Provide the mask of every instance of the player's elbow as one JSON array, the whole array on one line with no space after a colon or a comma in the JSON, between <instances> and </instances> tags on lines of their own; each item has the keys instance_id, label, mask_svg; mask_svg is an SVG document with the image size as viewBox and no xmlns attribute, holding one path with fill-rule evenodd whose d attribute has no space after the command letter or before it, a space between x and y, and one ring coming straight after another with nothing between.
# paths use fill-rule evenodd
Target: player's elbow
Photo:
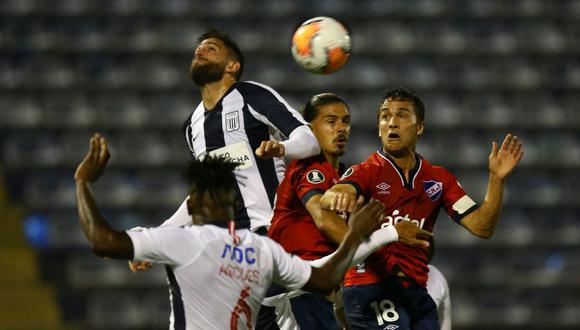
<instances>
[{"instance_id":1,"label":"player's elbow","mask_svg":"<svg viewBox=\"0 0 580 330\"><path fill-rule=\"evenodd\" d=\"M485 231L477 233L474 235L476 236L483 239L490 239L493 235L493 231Z\"/></svg>"},{"instance_id":2,"label":"player's elbow","mask_svg":"<svg viewBox=\"0 0 580 330\"><path fill-rule=\"evenodd\" d=\"M109 257L109 252L106 246L97 242L91 242L91 249L94 254L102 258Z\"/></svg>"},{"instance_id":3,"label":"player's elbow","mask_svg":"<svg viewBox=\"0 0 580 330\"><path fill-rule=\"evenodd\" d=\"M328 295L332 293L335 288L339 285L339 281L333 281L331 274L327 274L327 272L324 267L320 268L314 267L313 266L311 275L309 280L303 289L310 292L317 293L323 295Z\"/></svg>"},{"instance_id":4,"label":"player's elbow","mask_svg":"<svg viewBox=\"0 0 580 330\"><path fill-rule=\"evenodd\" d=\"M489 239L493 236L494 230L494 228L476 228L469 231L474 235L479 238L485 239Z\"/></svg>"}]
</instances>

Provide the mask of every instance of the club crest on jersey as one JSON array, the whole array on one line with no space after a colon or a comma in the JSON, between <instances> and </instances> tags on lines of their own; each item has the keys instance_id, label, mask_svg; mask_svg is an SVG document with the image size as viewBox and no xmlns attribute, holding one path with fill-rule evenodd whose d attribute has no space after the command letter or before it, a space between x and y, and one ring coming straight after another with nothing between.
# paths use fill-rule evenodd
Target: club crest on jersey
<instances>
[{"instance_id":1,"label":"club crest on jersey","mask_svg":"<svg viewBox=\"0 0 580 330\"><path fill-rule=\"evenodd\" d=\"M225 114L225 121L226 131L229 132L235 131L239 129L240 127L240 120L239 111L233 111L235 112L230 112Z\"/></svg>"},{"instance_id":2,"label":"club crest on jersey","mask_svg":"<svg viewBox=\"0 0 580 330\"><path fill-rule=\"evenodd\" d=\"M351 167L347 169L343 174L341 178L342 179L346 178L350 176L354 173L354 169Z\"/></svg>"},{"instance_id":3,"label":"club crest on jersey","mask_svg":"<svg viewBox=\"0 0 580 330\"><path fill-rule=\"evenodd\" d=\"M325 178L323 174L319 170L313 169L307 173L307 181L313 184L317 184L321 183L325 181Z\"/></svg>"},{"instance_id":4,"label":"club crest on jersey","mask_svg":"<svg viewBox=\"0 0 580 330\"><path fill-rule=\"evenodd\" d=\"M424 181L424 189L427 194L431 199L433 201L437 200L441 195L443 190L443 186L441 182L430 180L427 181Z\"/></svg>"}]
</instances>

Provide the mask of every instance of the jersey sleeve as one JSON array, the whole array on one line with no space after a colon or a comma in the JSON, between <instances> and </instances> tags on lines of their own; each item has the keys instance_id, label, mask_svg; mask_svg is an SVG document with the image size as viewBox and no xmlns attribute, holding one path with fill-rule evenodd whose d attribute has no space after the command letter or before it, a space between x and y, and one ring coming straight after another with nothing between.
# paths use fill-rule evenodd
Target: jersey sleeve
<instances>
[{"instance_id":1,"label":"jersey sleeve","mask_svg":"<svg viewBox=\"0 0 580 330\"><path fill-rule=\"evenodd\" d=\"M197 256L197 252L202 250L202 241L198 232L194 226L187 229L169 226L171 227L144 228L132 229L127 232L133 244L134 252L133 261L140 261L177 266L183 265L188 263Z\"/></svg>"},{"instance_id":2,"label":"jersey sleeve","mask_svg":"<svg viewBox=\"0 0 580 330\"><path fill-rule=\"evenodd\" d=\"M371 181L377 170L369 164L364 163L356 165L352 166L346 170L340 179L336 184L349 184L355 187L357 192L357 196L362 194L366 198L368 199L371 188Z\"/></svg>"},{"instance_id":3,"label":"jersey sleeve","mask_svg":"<svg viewBox=\"0 0 580 330\"><path fill-rule=\"evenodd\" d=\"M478 206L466 193L463 189L454 175L446 171L445 185L443 191L443 206L450 217L452 219L456 222L458 222L466 216L478 208Z\"/></svg>"},{"instance_id":4,"label":"jersey sleeve","mask_svg":"<svg viewBox=\"0 0 580 330\"><path fill-rule=\"evenodd\" d=\"M276 283L285 287L289 290L295 290L300 289L307 283L310 278L312 270L310 263L286 252L280 245L267 237L263 237L263 238L272 254L273 258L273 281Z\"/></svg>"},{"instance_id":5,"label":"jersey sleeve","mask_svg":"<svg viewBox=\"0 0 580 330\"><path fill-rule=\"evenodd\" d=\"M305 206L310 198L318 194L322 195L328 189L332 186L332 177L327 177L324 173L322 166L313 165L295 173L293 180L294 191L297 196Z\"/></svg>"},{"instance_id":6,"label":"jersey sleeve","mask_svg":"<svg viewBox=\"0 0 580 330\"><path fill-rule=\"evenodd\" d=\"M239 84L238 89L243 95L248 105L249 110L255 118L267 125L275 128L288 138L294 129L300 126L307 125L299 112L294 109L273 89L265 85L254 82L245 82Z\"/></svg>"}]
</instances>

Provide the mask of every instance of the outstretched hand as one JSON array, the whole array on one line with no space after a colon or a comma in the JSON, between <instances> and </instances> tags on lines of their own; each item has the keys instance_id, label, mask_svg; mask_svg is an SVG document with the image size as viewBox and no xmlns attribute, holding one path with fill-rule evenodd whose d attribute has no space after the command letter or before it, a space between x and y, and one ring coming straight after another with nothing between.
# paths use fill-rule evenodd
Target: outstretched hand
<instances>
[{"instance_id":1,"label":"outstretched hand","mask_svg":"<svg viewBox=\"0 0 580 330\"><path fill-rule=\"evenodd\" d=\"M401 221L394 225L399 237L399 242L408 245L415 247L423 247L427 248L430 245L429 241L432 237L434 235L430 232L420 228L415 224L409 221Z\"/></svg>"},{"instance_id":2,"label":"outstretched hand","mask_svg":"<svg viewBox=\"0 0 580 330\"><path fill-rule=\"evenodd\" d=\"M498 144L494 141L492 144L492 151L489 157L489 161L488 165L490 174L496 176L498 179L503 180L510 174L522 158L524 153L522 141L520 141L518 137L511 134L507 134L502 144L501 148L498 148Z\"/></svg>"},{"instance_id":3,"label":"outstretched hand","mask_svg":"<svg viewBox=\"0 0 580 330\"><path fill-rule=\"evenodd\" d=\"M90 140L90 147L88 153L78 166L75 173L75 180L78 181L93 182L99 179L104 172L107 163L110 157L106 139L97 133Z\"/></svg>"},{"instance_id":4,"label":"outstretched hand","mask_svg":"<svg viewBox=\"0 0 580 330\"><path fill-rule=\"evenodd\" d=\"M283 157L285 154L285 148L283 144L277 141L271 140L267 141L262 141L260 146L255 150L255 154L259 157L263 159L269 159L275 157Z\"/></svg>"}]
</instances>

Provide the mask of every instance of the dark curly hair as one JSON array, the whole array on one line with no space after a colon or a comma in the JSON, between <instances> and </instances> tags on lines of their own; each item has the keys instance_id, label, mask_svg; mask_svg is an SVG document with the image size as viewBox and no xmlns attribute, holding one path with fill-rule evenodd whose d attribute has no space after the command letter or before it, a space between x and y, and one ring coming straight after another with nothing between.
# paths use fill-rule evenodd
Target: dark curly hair
<instances>
[{"instance_id":1,"label":"dark curly hair","mask_svg":"<svg viewBox=\"0 0 580 330\"><path fill-rule=\"evenodd\" d=\"M195 193L199 201L207 191L213 200L218 201L218 191L226 192L234 190L237 184L233 171L239 164L221 156L208 156L190 161L184 171L184 179L189 185L189 190L190 194Z\"/></svg>"}]
</instances>

